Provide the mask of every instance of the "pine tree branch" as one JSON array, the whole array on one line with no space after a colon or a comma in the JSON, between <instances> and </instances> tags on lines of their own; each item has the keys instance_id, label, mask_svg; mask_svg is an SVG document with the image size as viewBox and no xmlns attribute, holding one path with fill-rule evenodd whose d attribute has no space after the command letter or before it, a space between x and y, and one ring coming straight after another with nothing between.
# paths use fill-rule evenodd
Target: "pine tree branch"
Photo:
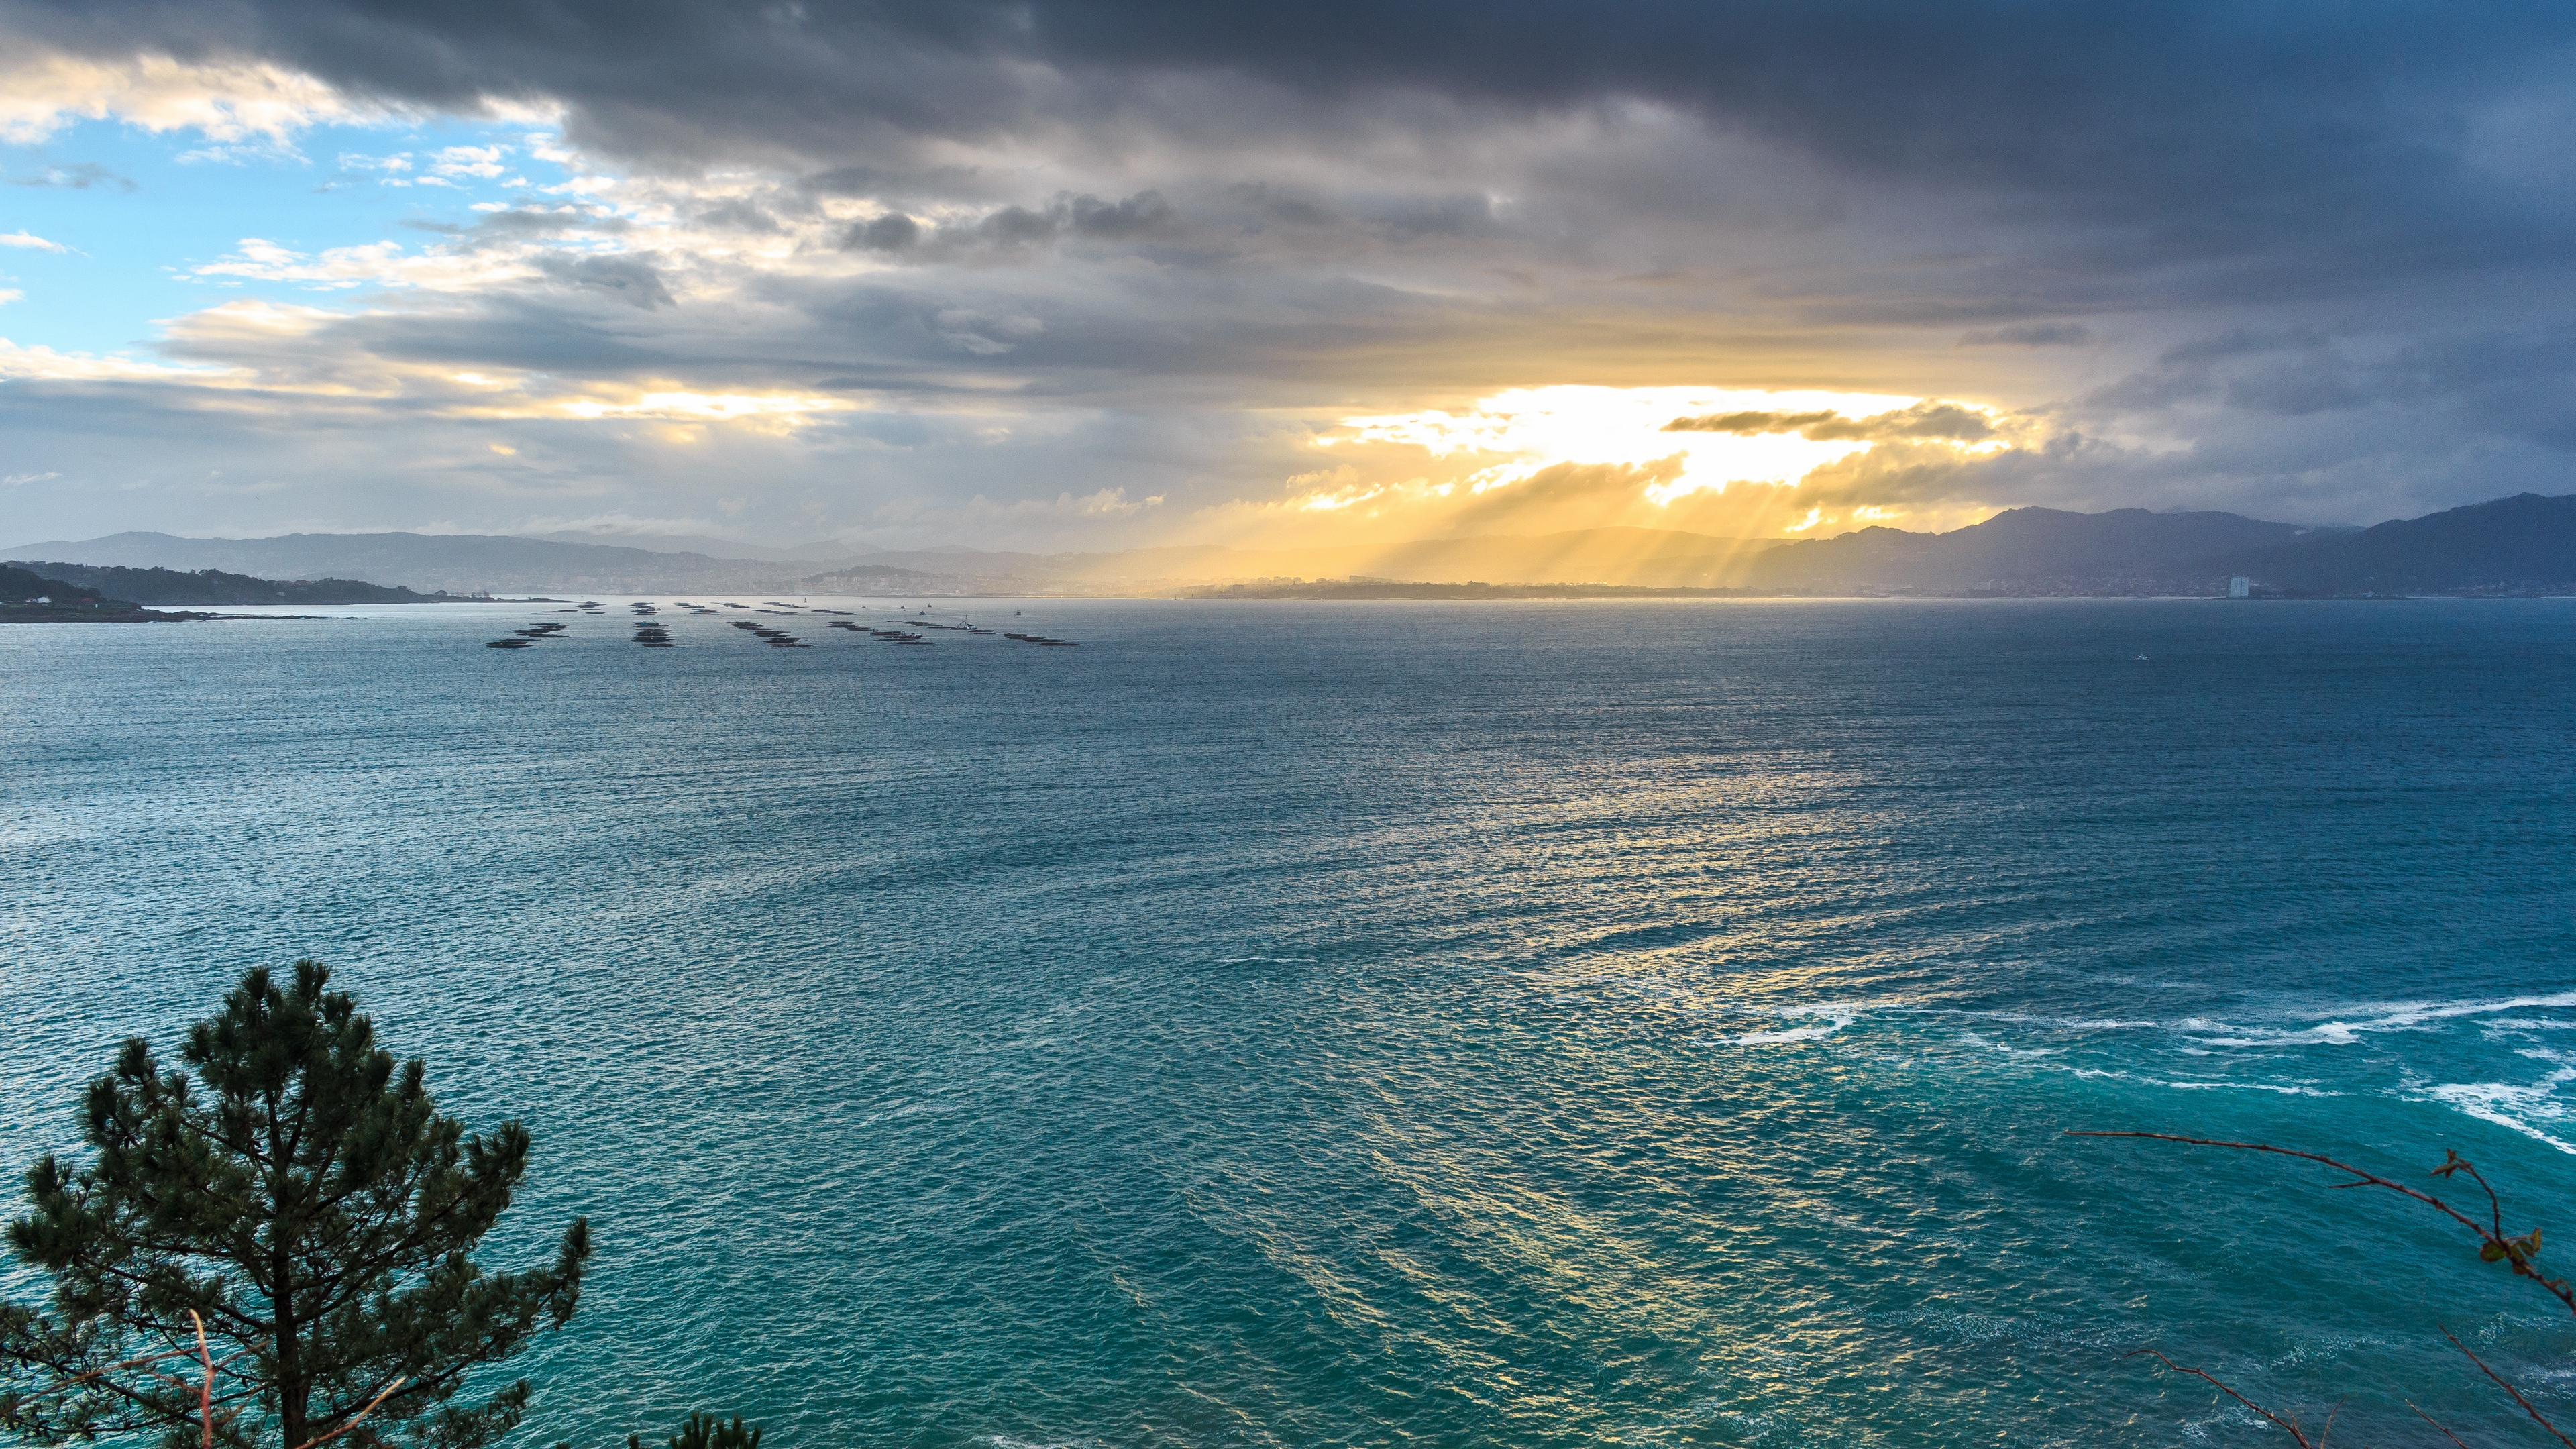
<instances>
[{"instance_id":1,"label":"pine tree branch","mask_svg":"<svg viewBox=\"0 0 2576 1449\"><path fill-rule=\"evenodd\" d=\"M324 1434L308 1440L295 1449L312 1449L353 1429L406 1382L402 1379L396 1379L338 1427Z\"/></svg>"},{"instance_id":2,"label":"pine tree branch","mask_svg":"<svg viewBox=\"0 0 2576 1449\"><path fill-rule=\"evenodd\" d=\"M203 1299L209 1311L234 1326L232 1336L243 1339L273 1333L273 1322L252 1318L225 1305L220 1294ZM150 1279L138 1276L111 1265L89 1265L101 1276L128 1284L146 1294L158 1285ZM176 1322L146 1317L137 1318L136 1326L166 1336L180 1336Z\"/></svg>"}]
</instances>

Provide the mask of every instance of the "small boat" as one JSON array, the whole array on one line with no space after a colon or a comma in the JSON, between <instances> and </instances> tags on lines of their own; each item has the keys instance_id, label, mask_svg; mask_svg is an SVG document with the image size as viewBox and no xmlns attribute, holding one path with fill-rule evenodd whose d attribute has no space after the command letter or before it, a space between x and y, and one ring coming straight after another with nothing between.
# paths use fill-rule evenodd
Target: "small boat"
<instances>
[{"instance_id":1,"label":"small boat","mask_svg":"<svg viewBox=\"0 0 2576 1449\"><path fill-rule=\"evenodd\" d=\"M531 642L525 639L511 638L488 641L485 647L499 649L522 649L532 647Z\"/></svg>"}]
</instances>

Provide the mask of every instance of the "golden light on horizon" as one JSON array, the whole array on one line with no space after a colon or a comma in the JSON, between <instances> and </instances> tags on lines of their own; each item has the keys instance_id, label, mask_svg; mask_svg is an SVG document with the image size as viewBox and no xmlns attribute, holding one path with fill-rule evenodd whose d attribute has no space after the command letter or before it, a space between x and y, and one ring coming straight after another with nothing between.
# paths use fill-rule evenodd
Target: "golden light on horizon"
<instances>
[{"instance_id":1,"label":"golden light on horizon","mask_svg":"<svg viewBox=\"0 0 2576 1449\"><path fill-rule=\"evenodd\" d=\"M1907 460L1933 455L1961 459L2006 448L2003 418L1988 407L1910 395L1821 390L1561 385L1512 389L1486 396L1465 409L1349 416L1314 441L1319 448L1344 451L1351 461L1291 478L1285 512L1312 518L1366 519L1397 529L1439 526L1442 516L1547 515L1549 527L1629 526L1693 528L1723 517L1759 533L1791 537L1827 526L1895 522L1909 511L1894 499L1803 497L1799 486L1823 469L1848 474L1861 456L1891 445ZM1734 485L1760 485L1752 495L1727 497Z\"/></svg>"},{"instance_id":2,"label":"golden light on horizon","mask_svg":"<svg viewBox=\"0 0 2576 1449\"><path fill-rule=\"evenodd\" d=\"M1463 415L1437 411L1344 418L1345 435L1319 438L1319 446L1364 442L1413 445L1441 458L1463 452L1504 455L1506 459L1477 472L1468 483L1474 493L1508 485L1560 463L1640 465L1681 457L1678 475L1647 490L1658 504L1700 489L1723 488L1730 482L1794 483L1816 468L1868 450L1872 443L1857 439L1810 439L1792 427L1770 432L1669 431L1675 419L1751 413L1798 417L1827 412L1849 420L1880 416L1924 401L1914 396L1822 391L1556 385L1508 390L1484 398Z\"/></svg>"}]
</instances>

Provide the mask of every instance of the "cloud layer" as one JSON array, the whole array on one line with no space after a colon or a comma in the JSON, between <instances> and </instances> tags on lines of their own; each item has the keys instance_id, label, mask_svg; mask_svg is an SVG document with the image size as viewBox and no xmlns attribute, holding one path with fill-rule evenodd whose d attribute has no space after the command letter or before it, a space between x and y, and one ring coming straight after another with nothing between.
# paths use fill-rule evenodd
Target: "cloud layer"
<instances>
[{"instance_id":1,"label":"cloud layer","mask_svg":"<svg viewBox=\"0 0 2576 1449\"><path fill-rule=\"evenodd\" d=\"M13 490L50 531L301 526L531 528L613 516L744 536L1063 546L1367 530L1663 525L1735 533L1961 521L2016 503L2220 507L2310 522L2366 521L2520 490L2565 491L2576 314L2559 262L2570 242L2576 17L2551 7L1679 5L672 4L4 3L10 69L0 135L32 145L99 116L199 149L289 147L309 129L461 118L475 138L341 157L341 175L411 196L522 182L509 201L343 246L252 236L183 270L204 285L265 289L172 318L152 349L107 357L21 336L0 358L0 419L37 483ZM1346 420L1508 414L1507 396L1560 386L1743 393L1743 405L1614 422L1527 448L1406 440ZM118 195L118 173L82 156L44 154L11 174L81 197ZM1702 478L1713 444L1809 448L1795 477ZM1777 400L1804 393L1892 398L1866 411ZM1166 499L1085 510L1069 499Z\"/></svg>"}]
</instances>

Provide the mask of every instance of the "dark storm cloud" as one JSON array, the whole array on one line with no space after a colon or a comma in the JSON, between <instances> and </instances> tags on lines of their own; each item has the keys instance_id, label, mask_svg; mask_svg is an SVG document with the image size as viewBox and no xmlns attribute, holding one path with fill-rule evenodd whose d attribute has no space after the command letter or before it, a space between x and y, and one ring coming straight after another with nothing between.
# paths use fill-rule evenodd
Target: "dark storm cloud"
<instances>
[{"instance_id":1,"label":"dark storm cloud","mask_svg":"<svg viewBox=\"0 0 2576 1449\"><path fill-rule=\"evenodd\" d=\"M2054 439L1963 457L1952 444L1992 438L1986 415L1938 402L1875 417L1759 412L1674 420L1672 431L1784 432L1874 444L1832 474L1849 497L2239 507L2316 521L2359 519L2511 491L2576 450L2576 291L2562 274L2576 236L2576 9L2540 5L1904 3L1886 0L1213 6L1168 0L669 0L456 0L0 0L0 38L94 54L269 59L368 98L436 109L497 99L564 106L566 137L606 170L670 185L671 213L722 237L655 239L651 256L587 250L628 227L617 217L520 208L447 233L456 249L567 247L441 313L357 320L328 334L339 354L901 394L1080 400L1181 428L1179 399L1241 410L1384 393L1406 402L1551 381L1829 387L2007 402ZM1636 477L1567 473L1519 496L1566 510ZM232 356L182 337L173 356Z\"/></svg>"},{"instance_id":2,"label":"dark storm cloud","mask_svg":"<svg viewBox=\"0 0 2576 1449\"><path fill-rule=\"evenodd\" d=\"M1815 441L1860 441L1889 442L1935 440L1974 442L1991 438L1995 432L1989 420L1975 411L1949 403L1926 402L1880 415L1818 422L1799 429L1802 436Z\"/></svg>"},{"instance_id":3,"label":"dark storm cloud","mask_svg":"<svg viewBox=\"0 0 2576 1449\"><path fill-rule=\"evenodd\" d=\"M536 262L542 274L563 285L587 289L646 311L674 305L674 299L650 258L637 255L606 255L570 256L554 253L541 255Z\"/></svg>"},{"instance_id":4,"label":"dark storm cloud","mask_svg":"<svg viewBox=\"0 0 2576 1449\"><path fill-rule=\"evenodd\" d=\"M1996 328L1971 331L1960 337L1959 346L2057 347L2085 345L2095 340L2094 332L2079 323L2028 323Z\"/></svg>"},{"instance_id":5,"label":"dark storm cloud","mask_svg":"<svg viewBox=\"0 0 2576 1449\"><path fill-rule=\"evenodd\" d=\"M16 30L97 53L149 48L262 54L360 91L441 105L488 95L560 97L578 108L584 131L636 154L798 151L822 159L886 135L984 135L1042 118L1101 117L1135 105L1139 76L1198 74L1308 97L1317 117L1372 92L1423 92L1501 108L1567 108L1625 95L1677 106L1851 167L2075 198L2109 214L2173 214L2258 227L2313 217L2316 203L2399 200L2423 187L2476 189L2458 162L2467 112L2483 99L2552 78L2576 32L2576 12L2542 4L2073 6L2014 0L1923 6L1880 0L1559 4L1325 0L1301 6L1211 6L1174 0L805 0L795 5L558 3L242 0L221 6L154 0L13 0L3 12ZM1269 123L1263 107L1243 105L1241 119Z\"/></svg>"},{"instance_id":6,"label":"dark storm cloud","mask_svg":"<svg viewBox=\"0 0 2576 1449\"><path fill-rule=\"evenodd\" d=\"M1359 218L1376 226L1391 238L1406 242L1427 238L1458 239L1502 236L1506 230L1497 217L1491 197L1481 194L1457 194L1441 196L1405 197L1371 203L1367 201L1354 208Z\"/></svg>"},{"instance_id":7,"label":"dark storm cloud","mask_svg":"<svg viewBox=\"0 0 2576 1449\"><path fill-rule=\"evenodd\" d=\"M1793 432L1808 426L1839 419L1840 415L1830 410L1796 413L1757 411L1741 411L1692 417L1675 418L1661 430L1667 432L1704 432L1730 434L1765 434Z\"/></svg>"},{"instance_id":8,"label":"dark storm cloud","mask_svg":"<svg viewBox=\"0 0 2576 1449\"><path fill-rule=\"evenodd\" d=\"M1239 183L1229 188L1230 198L1256 209L1263 219L1295 227L1331 225L1340 219L1332 208L1315 200L1278 191L1265 183Z\"/></svg>"},{"instance_id":9,"label":"dark storm cloud","mask_svg":"<svg viewBox=\"0 0 2576 1449\"><path fill-rule=\"evenodd\" d=\"M2576 242L2576 170L2563 163L2576 9L2535 4L2086 6L1994 0L1929 7L1876 0L1562 3L1216 6L1157 0L805 0L791 4L332 0L0 0L0 30L87 52L269 57L368 97L467 106L486 96L563 103L573 139L648 170L750 162L804 176L761 211L861 197L882 210L836 238L848 250L916 265L1039 254L1055 244L1135 245L1224 222L1190 188L1230 187L1240 222L1222 239L1195 232L1185 264L1348 265L1388 245L1538 287L1545 264L1612 268L1639 286L1696 284L1770 302L1805 326L1943 328L1965 348L2065 348L2094 338L2085 318L2146 311L2189 322L2194 309L2373 304L2436 279L2553 268ZM1475 149L1499 128L1590 116L1615 129L1630 103L1669 107L1701 132L1632 154L1575 146L1549 160ZM959 143L1041 150L1127 188L1012 195L1013 167L956 160ZM2576 304L2553 276L2537 304Z\"/></svg>"},{"instance_id":10,"label":"dark storm cloud","mask_svg":"<svg viewBox=\"0 0 2576 1449\"><path fill-rule=\"evenodd\" d=\"M846 248L885 253L898 253L913 247L924 235L924 228L909 215L891 213L851 226L842 243Z\"/></svg>"},{"instance_id":11,"label":"dark storm cloud","mask_svg":"<svg viewBox=\"0 0 2576 1449\"><path fill-rule=\"evenodd\" d=\"M705 209L695 218L700 225L712 228L775 236L784 230L778 218L769 211L754 203L740 198L735 198Z\"/></svg>"},{"instance_id":12,"label":"dark storm cloud","mask_svg":"<svg viewBox=\"0 0 2576 1449\"><path fill-rule=\"evenodd\" d=\"M161 350L176 361L256 369L265 384L285 386L363 376L389 365L521 369L543 374L614 379L667 375L689 360L671 344L688 340L653 336L644 329L671 312L616 306L617 294L574 285L486 295L463 307L430 312L361 312L331 320L307 335L209 329L192 320L177 328ZM757 370L768 376L777 370L765 362Z\"/></svg>"},{"instance_id":13,"label":"dark storm cloud","mask_svg":"<svg viewBox=\"0 0 2576 1449\"><path fill-rule=\"evenodd\" d=\"M1061 194L1040 210L1020 205L1005 206L973 220L933 229L906 213L892 212L849 226L840 238L842 248L891 256L913 255L946 261L980 249L1006 252L1043 247L1067 238L1106 242L1132 241L1170 229L1175 220L1174 210L1158 191L1146 190L1112 203L1092 194Z\"/></svg>"},{"instance_id":14,"label":"dark storm cloud","mask_svg":"<svg viewBox=\"0 0 2576 1449\"><path fill-rule=\"evenodd\" d=\"M1748 435L1795 433L1812 441L1896 442L1930 440L1975 442L1994 437L1993 425L1979 413L1952 403L1926 402L1876 415L1851 419L1831 410L1790 413L1751 411L1678 418L1665 425L1663 432L1703 432Z\"/></svg>"},{"instance_id":15,"label":"dark storm cloud","mask_svg":"<svg viewBox=\"0 0 2576 1449\"><path fill-rule=\"evenodd\" d=\"M2314 419L2333 427L2391 413L2445 412L2473 417L2480 434L2562 449L2576 449L2576 326L2491 329L2391 344L2378 338L2334 336L2307 327L2265 332L2242 328L2167 350L2155 366L2092 393L2068 411L2079 418L2154 417L2215 405L2239 416L2276 422ZM2458 429L2421 421L2428 442L2454 439Z\"/></svg>"},{"instance_id":16,"label":"dark storm cloud","mask_svg":"<svg viewBox=\"0 0 2576 1449\"><path fill-rule=\"evenodd\" d=\"M0 0L0 26L98 55L145 50L267 56L368 96L463 106L486 96L564 101L575 138L641 164L803 159L820 191L880 195L900 177L916 181L927 143L1068 132L1132 151L1152 139L1211 151L1417 129L1473 132L1501 117L1576 112L1626 99L1656 102L1870 184L1971 194L2026 217L2047 238L2053 256L2078 270L2139 275L2218 257L2253 269L2231 285L2261 291L2334 291L2339 279L2546 261L2576 239L2549 97L2564 98L2576 10L2542 4L2081 6L2005 0L1926 7L1887 0L1616 0L1598 5L1332 0L1301 6L1211 6L1160 0L822 0L759 6L693 0L643 8L601 0L400 4L377 0ZM1497 225L1481 192L1394 203L1386 223L1416 236L1469 236ZM1056 218L1024 201L986 217L992 241L1033 246ZM1098 229L1150 223L1111 215L1074 223ZM2057 277L2049 294L2081 294L2077 278ZM991 188L970 166L949 181ZM1659 204L1632 185L1629 206Z\"/></svg>"}]
</instances>

